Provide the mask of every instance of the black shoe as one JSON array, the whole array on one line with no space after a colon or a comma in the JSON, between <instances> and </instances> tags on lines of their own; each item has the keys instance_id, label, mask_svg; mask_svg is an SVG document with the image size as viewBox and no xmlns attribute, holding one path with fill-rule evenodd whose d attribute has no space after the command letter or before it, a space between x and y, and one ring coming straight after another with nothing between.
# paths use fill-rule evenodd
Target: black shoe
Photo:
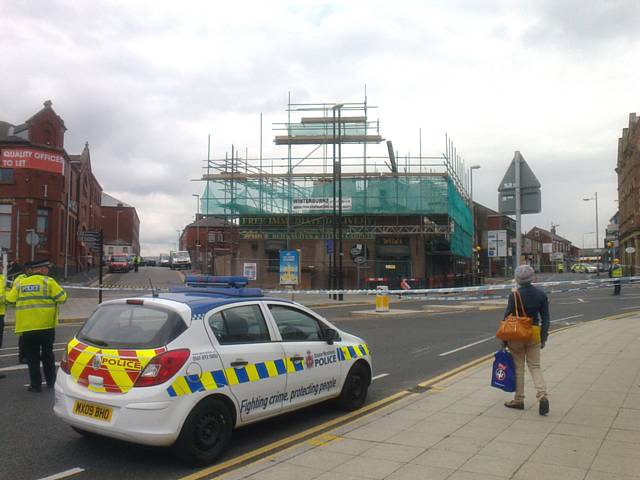
<instances>
[{"instance_id":1,"label":"black shoe","mask_svg":"<svg viewBox=\"0 0 640 480\"><path fill-rule=\"evenodd\" d=\"M547 398L546 397L542 397L539 402L539 415L543 416L548 414L549 412L549 402Z\"/></svg>"},{"instance_id":2,"label":"black shoe","mask_svg":"<svg viewBox=\"0 0 640 480\"><path fill-rule=\"evenodd\" d=\"M0 379L6 378L6 375L2 374L0 374Z\"/></svg>"},{"instance_id":3,"label":"black shoe","mask_svg":"<svg viewBox=\"0 0 640 480\"><path fill-rule=\"evenodd\" d=\"M27 386L27 391L36 393L40 393L42 391L41 388L42 387L29 386L28 388Z\"/></svg>"},{"instance_id":4,"label":"black shoe","mask_svg":"<svg viewBox=\"0 0 640 480\"><path fill-rule=\"evenodd\" d=\"M25 357L21 357L20 359L19 357L19 364L27 364L28 362L26 358Z\"/></svg>"},{"instance_id":5,"label":"black shoe","mask_svg":"<svg viewBox=\"0 0 640 480\"><path fill-rule=\"evenodd\" d=\"M50 390L54 388L55 384L47 384L47 388L50 389Z\"/></svg>"}]
</instances>

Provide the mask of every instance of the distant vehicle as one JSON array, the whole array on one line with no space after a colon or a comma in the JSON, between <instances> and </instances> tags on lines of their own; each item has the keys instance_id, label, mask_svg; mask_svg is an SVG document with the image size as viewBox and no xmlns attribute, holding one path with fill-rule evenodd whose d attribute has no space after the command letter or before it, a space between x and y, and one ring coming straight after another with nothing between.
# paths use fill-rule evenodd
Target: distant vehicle
<instances>
[{"instance_id":1,"label":"distant vehicle","mask_svg":"<svg viewBox=\"0 0 640 480\"><path fill-rule=\"evenodd\" d=\"M155 257L144 257L142 261L142 265L147 266L157 266L158 259Z\"/></svg>"},{"instance_id":2,"label":"distant vehicle","mask_svg":"<svg viewBox=\"0 0 640 480\"><path fill-rule=\"evenodd\" d=\"M113 255L107 263L108 267L110 273L119 272L129 272L131 269L129 259L127 255Z\"/></svg>"},{"instance_id":3,"label":"distant vehicle","mask_svg":"<svg viewBox=\"0 0 640 480\"><path fill-rule=\"evenodd\" d=\"M170 265L170 260L168 255L167 255L164 254L159 257L159 264L157 264L161 267L169 267Z\"/></svg>"},{"instance_id":4,"label":"distant vehicle","mask_svg":"<svg viewBox=\"0 0 640 480\"><path fill-rule=\"evenodd\" d=\"M191 269L191 262L190 255L188 251L175 251L170 253L170 267L172 270L181 269Z\"/></svg>"},{"instance_id":5,"label":"distant vehicle","mask_svg":"<svg viewBox=\"0 0 640 480\"><path fill-rule=\"evenodd\" d=\"M596 265L584 263L578 263L571 266L571 272L576 273L597 273L598 269Z\"/></svg>"}]
</instances>

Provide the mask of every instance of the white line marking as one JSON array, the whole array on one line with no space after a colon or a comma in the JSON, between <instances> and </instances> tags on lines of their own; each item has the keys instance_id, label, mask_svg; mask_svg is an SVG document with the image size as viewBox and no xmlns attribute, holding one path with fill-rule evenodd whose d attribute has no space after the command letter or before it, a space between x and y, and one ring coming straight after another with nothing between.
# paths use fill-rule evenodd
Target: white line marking
<instances>
[{"instance_id":1,"label":"white line marking","mask_svg":"<svg viewBox=\"0 0 640 480\"><path fill-rule=\"evenodd\" d=\"M427 346L416 350L410 353L417 354L426 351L430 350L432 348L429 346Z\"/></svg>"},{"instance_id":2,"label":"white line marking","mask_svg":"<svg viewBox=\"0 0 640 480\"><path fill-rule=\"evenodd\" d=\"M491 340L496 340L496 336L492 336L472 343L452 350L439 354L440 357L449 355L457 352L474 346Z\"/></svg>"},{"instance_id":3,"label":"white line marking","mask_svg":"<svg viewBox=\"0 0 640 480\"><path fill-rule=\"evenodd\" d=\"M86 470L81 468L77 467L71 469L39 479L40 480L57 480L65 478L81 473Z\"/></svg>"},{"instance_id":4,"label":"white line marking","mask_svg":"<svg viewBox=\"0 0 640 480\"><path fill-rule=\"evenodd\" d=\"M18 352L14 353L4 354L0 354L0 357L6 357L17 356L18 354ZM56 352L62 351L65 349L54 349L51 351Z\"/></svg>"},{"instance_id":5,"label":"white line marking","mask_svg":"<svg viewBox=\"0 0 640 480\"><path fill-rule=\"evenodd\" d=\"M550 322L552 324L567 320L569 320L575 318L583 317L585 315L583 314L578 314L580 315L575 315L558 319L555 320Z\"/></svg>"},{"instance_id":6,"label":"white line marking","mask_svg":"<svg viewBox=\"0 0 640 480\"><path fill-rule=\"evenodd\" d=\"M631 307L625 307L619 309L621 310L625 310L640 309L640 306L629 306Z\"/></svg>"},{"instance_id":7,"label":"white line marking","mask_svg":"<svg viewBox=\"0 0 640 480\"><path fill-rule=\"evenodd\" d=\"M0 372L7 372L23 370L29 369L27 365L15 365L13 366L12 366L0 368ZM55 362L55 366L59 366L59 362Z\"/></svg>"},{"instance_id":8,"label":"white line marking","mask_svg":"<svg viewBox=\"0 0 640 480\"><path fill-rule=\"evenodd\" d=\"M384 373L373 377L372 378L371 380L374 381L380 379L384 377L389 376L389 374L388 373Z\"/></svg>"}]
</instances>

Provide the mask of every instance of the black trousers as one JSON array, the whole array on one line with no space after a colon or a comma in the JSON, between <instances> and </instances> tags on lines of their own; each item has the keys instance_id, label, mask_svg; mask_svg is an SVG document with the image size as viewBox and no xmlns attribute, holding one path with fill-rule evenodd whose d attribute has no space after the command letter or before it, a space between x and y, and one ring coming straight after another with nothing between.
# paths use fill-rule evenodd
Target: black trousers
<instances>
[{"instance_id":1,"label":"black trousers","mask_svg":"<svg viewBox=\"0 0 640 480\"><path fill-rule=\"evenodd\" d=\"M614 295L620 295L621 291L621 281L619 280L613 282L614 284Z\"/></svg>"},{"instance_id":2,"label":"black trousers","mask_svg":"<svg viewBox=\"0 0 640 480\"><path fill-rule=\"evenodd\" d=\"M0 315L0 348L2 347L3 341L3 336L5 321L5 317L4 315Z\"/></svg>"},{"instance_id":3,"label":"black trousers","mask_svg":"<svg viewBox=\"0 0 640 480\"><path fill-rule=\"evenodd\" d=\"M42 380L40 369L41 360L47 386L52 387L55 383L56 375L55 358L54 360L53 346L55 338L55 329L48 329L25 332L23 333L25 353L27 357L28 366L31 386L35 388L41 388Z\"/></svg>"}]
</instances>

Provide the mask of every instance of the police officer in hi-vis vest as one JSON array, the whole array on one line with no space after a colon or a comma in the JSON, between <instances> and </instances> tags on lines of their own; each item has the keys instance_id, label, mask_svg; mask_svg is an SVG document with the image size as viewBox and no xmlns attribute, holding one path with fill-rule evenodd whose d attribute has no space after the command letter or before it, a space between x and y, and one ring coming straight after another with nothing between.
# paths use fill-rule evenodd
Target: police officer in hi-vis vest
<instances>
[{"instance_id":1,"label":"police officer in hi-vis vest","mask_svg":"<svg viewBox=\"0 0 640 480\"><path fill-rule=\"evenodd\" d=\"M5 321L4 322L5 316L5 286L6 280L4 276L1 272L0 275L0 348L2 348L4 327ZM0 373L0 378L5 378L5 375ZM0 271L2 271L0 263Z\"/></svg>"},{"instance_id":2,"label":"police officer in hi-vis vest","mask_svg":"<svg viewBox=\"0 0 640 480\"><path fill-rule=\"evenodd\" d=\"M15 305L16 315L15 333L22 336L29 369L30 381L29 392L41 392L42 377L40 370L41 360L48 389L54 387L56 375L53 347L58 316L58 305L66 301L67 294L54 279L47 276L49 269L49 260L26 263L27 275L14 281L12 288L6 295L6 301Z\"/></svg>"},{"instance_id":3,"label":"police officer in hi-vis vest","mask_svg":"<svg viewBox=\"0 0 640 480\"><path fill-rule=\"evenodd\" d=\"M619 259L614 259L609 271L609 277L615 279L613 283L614 285L614 290L613 295L620 295L621 291L621 280L620 280L623 275L623 271L622 267L619 262Z\"/></svg>"}]
</instances>

